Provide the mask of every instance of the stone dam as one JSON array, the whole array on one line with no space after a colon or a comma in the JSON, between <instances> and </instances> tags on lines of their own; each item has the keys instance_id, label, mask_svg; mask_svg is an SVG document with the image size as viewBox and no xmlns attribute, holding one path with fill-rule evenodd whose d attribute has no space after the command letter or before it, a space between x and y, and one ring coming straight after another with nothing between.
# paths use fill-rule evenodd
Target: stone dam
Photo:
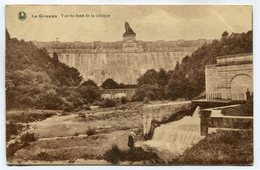
<instances>
[{"instance_id":1,"label":"stone dam","mask_svg":"<svg viewBox=\"0 0 260 170\"><path fill-rule=\"evenodd\" d=\"M174 69L177 62L181 62L186 55L191 55L194 51L205 43L210 42L210 40L205 40L203 39L186 41L188 40L168 41L142 41L136 40L136 35L127 22L125 23L125 32L123 35L123 40L115 42L103 42L99 41L91 42L61 42L57 40L52 42L34 42L34 44L40 48L46 48L51 57L55 51L58 55L60 61L70 66L78 69L84 80L92 79L100 86L106 79L111 78L119 83L130 84L136 84L138 77L150 69L154 69L158 71L160 69L165 69L166 71Z\"/></svg>"}]
</instances>

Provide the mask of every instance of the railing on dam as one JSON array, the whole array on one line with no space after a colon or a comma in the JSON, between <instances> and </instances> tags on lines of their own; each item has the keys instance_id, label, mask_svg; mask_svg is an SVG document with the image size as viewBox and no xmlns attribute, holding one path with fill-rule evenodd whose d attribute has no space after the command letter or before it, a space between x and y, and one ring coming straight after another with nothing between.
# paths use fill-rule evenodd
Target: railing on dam
<instances>
[{"instance_id":1,"label":"railing on dam","mask_svg":"<svg viewBox=\"0 0 260 170\"><path fill-rule=\"evenodd\" d=\"M207 93L206 95L206 99L209 100L223 99L227 100L240 101L244 101L246 100L246 96L245 93L235 93L231 94L221 93Z\"/></svg>"},{"instance_id":2,"label":"railing on dam","mask_svg":"<svg viewBox=\"0 0 260 170\"><path fill-rule=\"evenodd\" d=\"M180 102L171 102L155 104L149 104L144 106L143 109L143 134L144 136L149 134L150 132L151 134L152 126L152 122L154 121L161 122L165 121L171 117L175 114L181 111L191 110L192 106L191 101L184 101Z\"/></svg>"}]
</instances>

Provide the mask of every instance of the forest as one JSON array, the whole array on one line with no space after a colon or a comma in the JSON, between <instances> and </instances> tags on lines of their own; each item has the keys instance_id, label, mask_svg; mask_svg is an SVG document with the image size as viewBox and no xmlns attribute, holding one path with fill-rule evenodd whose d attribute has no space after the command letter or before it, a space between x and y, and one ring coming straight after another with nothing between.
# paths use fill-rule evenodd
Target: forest
<instances>
[{"instance_id":1,"label":"forest","mask_svg":"<svg viewBox=\"0 0 260 170\"><path fill-rule=\"evenodd\" d=\"M144 98L148 98L150 100L162 100L166 99L170 100L183 99L192 99L202 97L205 90L205 65L212 64L216 63L217 56L230 55L234 54L249 53L253 53L253 32L249 31L246 33L233 33L229 34L226 30L221 36L220 40L214 40L210 43L205 43L203 46L199 48L189 56L184 57L181 63L177 63L174 70L166 71L162 69L158 71L151 69L137 79L138 85L137 91L133 99L137 101L144 100Z\"/></svg>"},{"instance_id":2,"label":"forest","mask_svg":"<svg viewBox=\"0 0 260 170\"><path fill-rule=\"evenodd\" d=\"M23 40L18 40L15 38L11 38L7 30L6 31L6 101L7 109L22 109L26 108L49 109L59 109L69 111L79 108L87 107L88 104L92 103L100 98L100 94L99 89L95 82L89 80L82 83L82 78L77 69L68 66L60 62L56 53L54 53L53 58L50 57L46 49L39 49L31 42L26 42Z\"/></svg>"}]
</instances>

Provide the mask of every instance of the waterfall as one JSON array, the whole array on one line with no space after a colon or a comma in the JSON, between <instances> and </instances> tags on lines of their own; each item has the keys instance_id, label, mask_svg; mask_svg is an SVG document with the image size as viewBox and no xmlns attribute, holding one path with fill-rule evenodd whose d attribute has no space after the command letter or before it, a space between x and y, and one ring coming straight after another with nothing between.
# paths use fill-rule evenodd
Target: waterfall
<instances>
[{"instance_id":1,"label":"waterfall","mask_svg":"<svg viewBox=\"0 0 260 170\"><path fill-rule=\"evenodd\" d=\"M166 150L176 154L182 154L185 150L185 149L189 148L204 138L204 137L200 135L200 116L199 118L200 107L197 107L192 116L187 116L180 120L165 124L161 125L155 129L154 134L152 140L150 140L146 141L142 144L147 146L156 148L158 150Z\"/></svg>"},{"instance_id":2,"label":"waterfall","mask_svg":"<svg viewBox=\"0 0 260 170\"><path fill-rule=\"evenodd\" d=\"M198 119L199 119L200 113L200 106L197 106L192 116L195 120L195 118Z\"/></svg>"}]
</instances>

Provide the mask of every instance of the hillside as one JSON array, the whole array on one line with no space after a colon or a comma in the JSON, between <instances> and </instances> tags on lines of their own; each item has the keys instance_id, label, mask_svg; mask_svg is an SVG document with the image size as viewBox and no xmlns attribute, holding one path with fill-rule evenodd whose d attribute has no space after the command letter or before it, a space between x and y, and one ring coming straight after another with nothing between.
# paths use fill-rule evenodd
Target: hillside
<instances>
[{"instance_id":1,"label":"hillside","mask_svg":"<svg viewBox=\"0 0 260 170\"><path fill-rule=\"evenodd\" d=\"M233 33L230 35L226 32L222 33L222 38L219 40L215 40L209 44L205 44L201 47L196 50L191 56L186 56L182 61L180 65L177 65L172 75L168 86L170 87L168 91L172 91L172 87L176 84L177 79L180 83L180 89L174 89L173 93L169 92L170 96L171 96L194 97L196 96L205 90L205 65L212 64L216 64L216 57L226 55L246 53L253 53L253 47L252 40L253 38L252 31L249 31L246 33L237 34L239 33ZM183 94L178 93L182 90ZM177 84L178 86L178 81Z\"/></svg>"},{"instance_id":2,"label":"hillside","mask_svg":"<svg viewBox=\"0 0 260 170\"><path fill-rule=\"evenodd\" d=\"M54 54L55 57L51 58L46 49L39 49L31 42L20 41L15 38L11 38L7 30L6 33L6 93L7 109L18 108L27 108L54 109L71 109L89 102L90 98L86 99L83 95L87 95L86 91L98 91L96 86L85 89L78 87L82 80L79 72L75 68L67 66L59 61L57 54Z\"/></svg>"},{"instance_id":3,"label":"hillside","mask_svg":"<svg viewBox=\"0 0 260 170\"><path fill-rule=\"evenodd\" d=\"M46 73L51 82L55 85L60 86L75 86L80 83L82 79L79 73L75 68L71 68L60 62L54 58L50 58L49 54L47 53L46 49L42 48L43 49L39 49L31 42L26 42L22 40L20 41L14 38L8 38L6 44L6 65L7 73L19 71L24 70L29 70L33 72L42 72ZM7 37L11 37L8 34Z\"/></svg>"},{"instance_id":4,"label":"hillside","mask_svg":"<svg viewBox=\"0 0 260 170\"><path fill-rule=\"evenodd\" d=\"M138 82L139 87L135 96L135 100L143 100L146 96L153 100L160 99L170 99L174 100L178 98L182 98L191 99L197 96L202 93L205 89L205 65L210 64L216 63L216 57L225 55L245 53L253 53L253 46L252 42L253 38L253 32L249 31L246 33L233 33L230 35L226 31L222 34L222 38L218 40L214 40L210 43L206 43L201 47L196 50L190 55L185 56L180 63L177 62L175 69L167 72L164 70L157 71L152 69L147 71L146 73L139 77Z\"/></svg>"}]
</instances>

